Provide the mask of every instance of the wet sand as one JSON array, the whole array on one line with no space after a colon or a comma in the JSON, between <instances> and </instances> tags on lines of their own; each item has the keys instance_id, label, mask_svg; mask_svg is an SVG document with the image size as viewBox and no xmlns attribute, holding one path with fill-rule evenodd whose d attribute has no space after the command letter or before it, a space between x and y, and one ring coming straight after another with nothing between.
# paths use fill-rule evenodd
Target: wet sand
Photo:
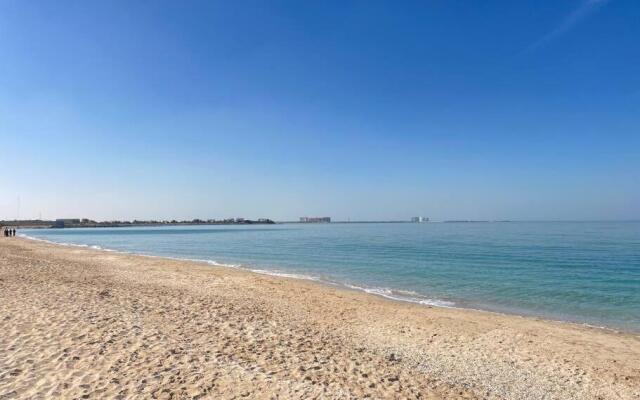
<instances>
[{"instance_id":1,"label":"wet sand","mask_svg":"<svg viewBox=\"0 0 640 400\"><path fill-rule=\"evenodd\" d=\"M417 399L640 399L640 335L577 325L476 311L430 307L392 301L366 294L314 283L189 262L54 245L18 238L0 238L0 399L103 398L177 399L186 398L245 399Z\"/></svg>"}]
</instances>

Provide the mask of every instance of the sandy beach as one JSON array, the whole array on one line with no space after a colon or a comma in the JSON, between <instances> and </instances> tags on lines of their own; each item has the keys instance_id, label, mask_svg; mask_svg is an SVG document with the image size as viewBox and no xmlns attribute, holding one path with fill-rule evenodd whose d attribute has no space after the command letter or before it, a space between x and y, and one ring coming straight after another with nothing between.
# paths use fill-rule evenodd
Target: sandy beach
<instances>
[{"instance_id":1,"label":"sandy beach","mask_svg":"<svg viewBox=\"0 0 640 400\"><path fill-rule=\"evenodd\" d=\"M0 399L102 398L213 399L361 399L640 399L640 336L636 334L471 310L438 308L397 302L362 293L315 283L196 263L61 246L18 238L0 239Z\"/></svg>"}]
</instances>

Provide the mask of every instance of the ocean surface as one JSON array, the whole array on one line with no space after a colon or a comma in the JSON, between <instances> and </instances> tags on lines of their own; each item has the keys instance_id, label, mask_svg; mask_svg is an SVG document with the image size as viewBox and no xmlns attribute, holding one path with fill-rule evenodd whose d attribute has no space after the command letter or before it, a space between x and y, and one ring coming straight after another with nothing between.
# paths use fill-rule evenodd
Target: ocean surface
<instances>
[{"instance_id":1,"label":"ocean surface","mask_svg":"<svg viewBox=\"0 0 640 400\"><path fill-rule=\"evenodd\" d=\"M316 280L361 290L395 299L431 305L479 309L583 323L625 330L640 331L640 222L493 222L489 223L416 223L286 224L251 226L191 226L20 230L23 235L59 243L88 246L133 253L191 259L261 272Z\"/></svg>"}]
</instances>

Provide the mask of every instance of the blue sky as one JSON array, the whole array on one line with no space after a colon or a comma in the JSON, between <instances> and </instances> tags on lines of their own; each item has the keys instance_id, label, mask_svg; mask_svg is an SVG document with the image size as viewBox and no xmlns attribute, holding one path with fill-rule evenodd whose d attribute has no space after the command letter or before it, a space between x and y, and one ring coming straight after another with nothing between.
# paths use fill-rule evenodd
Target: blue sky
<instances>
[{"instance_id":1,"label":"blue sky","mask_svg":"<svg viewBox=\"0 0 640 400\"><path fill-rule=\"evenodd\" d=\"M338 219L404 219L417 214L439 219L640 219L640 4L636 0L347 2L253 1L224 2L100 1L0 1L0 149L5 167L0 170L0 218L16 218L20 197L20 218L90 217L95 219L265 217L288 221L302 215L328 215Z\"/></svg>"}]
</instances>

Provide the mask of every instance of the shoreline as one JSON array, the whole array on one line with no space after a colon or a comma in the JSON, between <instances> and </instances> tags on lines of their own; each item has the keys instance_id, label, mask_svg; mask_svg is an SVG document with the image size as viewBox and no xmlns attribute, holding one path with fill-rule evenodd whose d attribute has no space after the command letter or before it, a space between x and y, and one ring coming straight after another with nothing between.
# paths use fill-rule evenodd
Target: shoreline
<instances>
[{"instance_id":1,"label":"shoreline","mask_svg":"<svg viewBox=\"0 0 640 400\"><path fill-rule=\"evenodd\" d=\"M59 245L19 238L0 241L0 306L2 310L0 346L0 397L21 398L81 397L98 398L122 396L127 398L174 397L231 398L245 395L249 398L416 398L491 398L633 399L640 397L640 336L632 333L484 311L412 304L308 280L259 274L247 270L187 261Z\"/></svg>"},{"instance_id":2,"label":"shoreline","mask_svg":"<svg viewBox=\"0 0 640 400\"><path fill-rule=\"evenodd\" d=\"M336 281L332 281L308 275L251 268L240 264L220 263L213 260L185 258L148 254L138 253L106 248L96 245L90 245L51 241L23 234L16 235L22 239L37 241L58 246L68 246L127 255L197 263L217 267L236 269L252 273L282 278L312 282L340 289L353 291L404 304L415 304L426 307L434 307L455 309L528 319L545 322L560 323L620 333L626 333L634 335L640 335L640 327L635 328L627 327L627 328L594 324L580 321L564 319L558 319L547 316L523 312L519 313L514 311L477 308L470 306L462 306L453 301L436 299L429 299L430 302L424 302L417 298L393 296L384 294L374 289ZM399 291L399 289L382 288L392 291Z\"/></svg>"}]
</instances>

